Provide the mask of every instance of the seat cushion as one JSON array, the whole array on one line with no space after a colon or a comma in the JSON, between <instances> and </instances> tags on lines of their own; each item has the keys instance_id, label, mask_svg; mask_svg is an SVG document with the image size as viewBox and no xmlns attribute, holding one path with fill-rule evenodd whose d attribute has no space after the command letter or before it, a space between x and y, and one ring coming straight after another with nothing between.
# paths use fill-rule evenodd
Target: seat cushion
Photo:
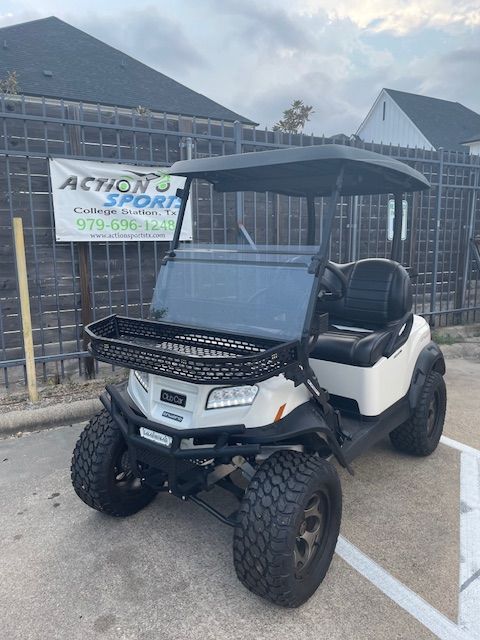
<instances>
[{"instance_id":1,"label":"seat cushion","mask_svg":"<svg viewBox=\"0 0 480 640\"><path fill-rule=\"evenodd\" d=\"M385 348L392 334L390 330L380 330L369 332L333 328L320 335L316 344L310 354L311 358L358 366L367 367L373 366L382 356Z\"/></svg>"},{"instance_id":2,"label":"seat cushion","mask_svg":"<svg viewBox=\"0 0 480 640\"><path fill-rule=\"evenodd\" d=\"M328 312L332 321L339 324L374 329L381 328L404 317L412 309L412 295L410 278L403 266L396 262L388 259L372 258L346 264L339 266L347 278L347 287L345 296L339 300L331 301L327 299L319 301L318 312Z\"/></svg>"}]
</instances>

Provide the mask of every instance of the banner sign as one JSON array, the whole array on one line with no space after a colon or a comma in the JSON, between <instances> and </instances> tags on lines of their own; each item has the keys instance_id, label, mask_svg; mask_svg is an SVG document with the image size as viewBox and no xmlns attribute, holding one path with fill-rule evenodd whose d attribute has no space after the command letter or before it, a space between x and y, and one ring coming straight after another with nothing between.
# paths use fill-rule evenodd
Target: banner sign
<instances>
[{"instance_id":1,"label":"banner sign","mask_svg":"<svg viewBox=\"0 0 480 640\"><path fill-rule=\"evenodd\" d=\"M181 200L176 195L177 189L184 186L185 178L168 175L168 168L136 166L78 160L50 158L50 169L56 236L56 241L169 241L173 237ZM180 240L192 240L191 207L188 201Z\"/></svg>"}]
</instances>

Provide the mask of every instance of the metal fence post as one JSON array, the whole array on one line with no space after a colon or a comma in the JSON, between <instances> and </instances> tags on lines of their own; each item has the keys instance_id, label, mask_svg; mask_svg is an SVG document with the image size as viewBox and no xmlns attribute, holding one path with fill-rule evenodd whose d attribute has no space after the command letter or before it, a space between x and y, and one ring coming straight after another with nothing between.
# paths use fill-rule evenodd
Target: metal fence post
<instances>
[{"instance_id":1,"label":"metal fence post","mask_svg":"<svg viewBox=\"0 0 480 640\"><path fill-rule=\"evenodd\" d=\"M193 141L192 137L187 137L185 138L181 138L179 143L180 153L180 159L183 160L183 159L190 160L193 158ZM186 158L183 157L186 155Z\"/></svg>"},{"instance_id":2,"label":"metal fence post","mask_svg":"<svg viewBox=\"0 0 480 640\"><path fill-rule=\"evenodd\" d=\"M91 293L89 278L92 267L87 244L83 242L77 242L80 293L82 332L82 350L87 352L89 341L85 331L85 327L93 321ZM78 125L70 125L68 128L68 137L70 144L70 153L74 156L81 156L80 129ZM85 372L86 379L91 379L95 377L95 365L93 357L89 355L84 358ZM79 108L75 105L68 105L67 110L68 118L78 121L81 119Z\"/></svg>"},{"instance_id":3,"label":"metal fence post","mask_svg":"<svg viewBox=\"0 0 480 640\"><path fill-rule=\"evenodd\" d=\"M187 160L191 160L193 156L193 141L191 137L187 137L185 143L186 141L186 150Z\"/></svg>"},{"instance_id":4,"label":"metal fence post","mask_svg":"<svg viewBox=\"0 0 480 640\"><path fill-rule=\"evenodd\" d=\"M468 283L470 272L470 266L472 254L471 251L471 241L474 236L476 213L476 208L477 194L479 186L480 168L480 164L473 165L475 170L473 181L473 188L471 192L471 198L470 207L468 208L467 221L465 232L464 258L463 265L459 260L459 266L458 281L460 285L460 289L457 304L461 308L465 308L468 306L467 293Z\"/></svg>"},{"instance_id":5,"label":"metal fence post","mask_svg":"<svg viewBox=\"0 0 480 640\"><path fill-rule=\"evenodd\" d=\"M361 196L353 196L353 199L351 199L352 209L349 252L347 256L347 261L356 261L358 258L358 239L359 217L359 209L361 205Z\"/></svg>"},{"instance_id":6,"label":"metal fence post","mask_svg":"<svg viewBox=\"0 0 480 640\"><path fill-rule=\"evenodd\" d=\"M443 186L444 148L439 148L439 174L437 198L434 232L434 246L433 255L432 278L431 289L430 312L433 313L436 311L436 296L439 254L439 246L441 214L441 202Z\"/></svg>"},{"instance_id":7,"label":"metal fence post","mask_svg":"<svg viewBox=\"0 0 480 640\"><path fill-rule=\"evenodd\" d=\"M243 228L243 194L240 192L236 192L235 197L236 219L237 223L238 235L240 241L244 238ZM235 153L242 153L242 123L239 121L235 121L233 128L235 148Z\"/></svg>"}]
</instances>

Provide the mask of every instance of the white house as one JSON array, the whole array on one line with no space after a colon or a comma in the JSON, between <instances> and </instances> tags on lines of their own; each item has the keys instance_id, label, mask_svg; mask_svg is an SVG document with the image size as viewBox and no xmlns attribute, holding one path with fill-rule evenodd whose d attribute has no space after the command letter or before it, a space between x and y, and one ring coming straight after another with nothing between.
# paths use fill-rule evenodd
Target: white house
<instances>
[{"instance_id":1,"label":"white house","mask_svg":"<svg viewBox=\"0 0 480 640\"><path fill-rule=\"evenodd\" d=\"M471 154L480 155L480 133L477 134L479 135L474 136L468 140L463 143L465 146L469 148L470 155Z\"/></svg>"},{"instance_id":2,"label":"white house","mask_svg":"<svg viewBox=\"0 0 480 640\"><path fill-rule=\"evenodd\" d=\"M437 150L442 147L449 150L465 151L469 145L471 153L480 153L480 115L460 103L383 88L366 117L355 134L364 141Z\"/></svg>"}]
</instances>

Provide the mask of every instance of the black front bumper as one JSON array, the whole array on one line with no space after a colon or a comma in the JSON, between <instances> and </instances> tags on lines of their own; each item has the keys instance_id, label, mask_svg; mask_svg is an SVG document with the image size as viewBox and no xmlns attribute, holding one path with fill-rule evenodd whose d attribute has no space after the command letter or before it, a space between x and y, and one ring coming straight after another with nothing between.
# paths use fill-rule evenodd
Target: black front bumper
<instances>
[{"instance_id":1,"label":"black front bumper","mask_svg":"<svg viewBox=\"0 0 480 640\"><path fill-rule=\"evenodd\" d=\"M300 444L308 437L310 446L314 446L312 438L317 439L319 450L328 442L335 448L331 431L313 403L308 402L296 408L280 421L266 426L246 429L245 424L209 427L180 429L149 420L138 410L127 393L127 383L119 385L108 385L101 397L102 402L123 434L128 446L132 470L144 481L158 488L166 488L177 495L185 496L207 488L207 475L212 469L212 465L204 465L205 461L213 460L213 465L228 463L236 456L253 457L260 453L263 447L283 443ZM170 436L172 441L170 446L165 446L139 435L141 427ZM184 441L191 439L196 446L186 446Z\"/></svg>"},{"instance_id":2,"label":"black front bumper","mask_svg":"<svg viewBox=\"0 0 480 640\"><path fill-rule=\"evenodd\" d=\"M148 420L133 404L129 397L124 384L120 385L109 385L105 388L108 394L102 394L101 401L123 433L128 447L132 470L144 481L159 488L167 488L173 493L184 496L206 488L206 478L209 470L201 463L212 459L217 463L228 463L235 456L252 457L260 452L260 443L247 443L243 444L238 442L245 430L245 425L233 425L179 430L166 425ZM172 441L169 447L140 436L141 427L170 436ZM194 438L194 444L203 446L185 447L184 441Z\"/></svg>"},{"instance_id":3,"label":"black front bumper","mask_svg":"<svg viewBox=\"0 0 480 640\"><path fill-rule=\"evenodd\" d=\"M246 430L245 425L230 425L200 428L180 429L149 420L135 408L126 391L126 383L118 386L108 385L106 390L110 396L110 400L104 393L101 397L102 402L122 431L127 440L133 444L141 445L150 444L164 454L179 459L231 458L236 455L250 456L258 453L260 449L259 444L228 444L230 439L234 436L241 437ZM151 442L139 435L140 426L170 436L173 440L171 446L167 447L160 444ZM210 443L212 447L192 448L185 448L181 446L183 441L193 438L201 444Z\"/></svg>"},{"instance_id":4,"label":"black front bumper","mask_svg":"<svg viewBox=\"0 0 480 640\"><path fill-rule=\"evenodd\" d=\"M203 464L208 460L213 460L217 463L228 462L235 456L255 456L260 450L260 444L231 444L230 439L233 435L240 436L245 430L245 425L231 425L219 427L210 427L203 429L175 429L169 426L148 420L134 405L127 392L127 383L119 385L107 385L106 392L100 398L103 404L121 430L127 443L132 471L144 482L160 490L167 490L181 497L200 492L207 488L207 477L213 466ZM166 446L152 441L140 435L141 427L172 437L171 446ZM205 446L185 447L185 441L193 438L196 445L201 444Z\"/></svg>"}]
</instances>

